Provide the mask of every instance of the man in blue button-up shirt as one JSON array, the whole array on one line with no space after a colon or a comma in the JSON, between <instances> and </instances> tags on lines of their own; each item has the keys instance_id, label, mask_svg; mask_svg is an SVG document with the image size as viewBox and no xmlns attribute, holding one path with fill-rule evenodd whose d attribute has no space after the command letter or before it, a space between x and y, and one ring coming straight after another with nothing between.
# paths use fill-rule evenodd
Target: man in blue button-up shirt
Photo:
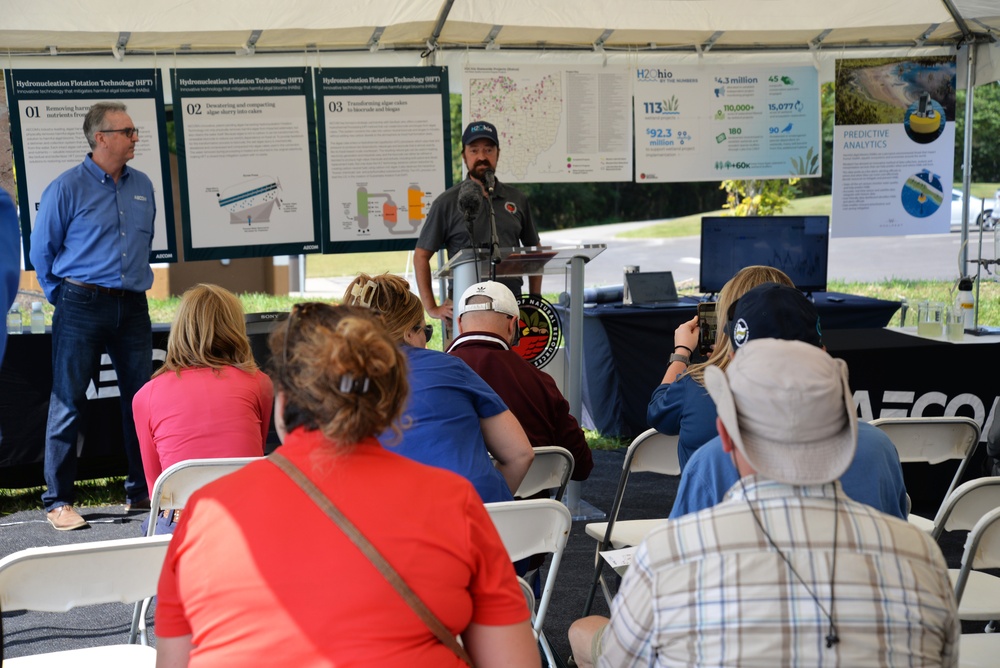
<instances>
[{"instance_id":1,"label":"man in blue button-up shirt","mask_svg":"<svg viewBox=\"0 0 1000 668\"><path fill-rule=\"evenodd\" d=\"M123 436L130 468L125 485L128 506L149 501L131 409L133 395L151 375L151 329L145 293L152 285L153 275L148 260L152 243L155 212L153 185L146 175L125 165L132 158L139 135L123 104L106 102L93 105L84 120L84 133L92 150L82 163L60 175L43 192L31 238L30 257L46 297L55 307L52 329L53 384L48 415L44 469L47 489L42 496L49 523L58 530L78 529L88 524L73 508L79 426L86 407L88 387L98 371L102 353L108 353L117 375L121 404Z\"/></svg>"}]
</instances>

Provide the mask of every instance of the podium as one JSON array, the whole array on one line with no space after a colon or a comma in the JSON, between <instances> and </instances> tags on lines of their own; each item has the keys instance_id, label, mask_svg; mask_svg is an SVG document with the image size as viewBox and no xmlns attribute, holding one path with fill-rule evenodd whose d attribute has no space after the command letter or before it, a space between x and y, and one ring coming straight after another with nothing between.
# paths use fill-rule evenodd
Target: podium
<instances>
[{"instance_id":1,"label":"podium","mask_svg":"<svg viewBox=\"0 0 1000 668\"><path fill-rule=\"evenodd\" d=\"M589 244L571 247L557 248L544 246L534 247L511 247L499 249L500 262L496 266L496 278L564 273L570 274L570 320L566 343L569 354L566 383L570 413L582 423L582 391L584 272L585 264L605 250L606 244ZM454 255L434 274L435 278L450 278L453 283L453 296L458 300L467 288L490 277L490 250L469 248ZM580 499L580 483L572 480L568 485L565 501L575 520L604 518L604 514ZM457 308L455 308L452 323L452 331L457 333Z\"/></svg>"}]
</instances>

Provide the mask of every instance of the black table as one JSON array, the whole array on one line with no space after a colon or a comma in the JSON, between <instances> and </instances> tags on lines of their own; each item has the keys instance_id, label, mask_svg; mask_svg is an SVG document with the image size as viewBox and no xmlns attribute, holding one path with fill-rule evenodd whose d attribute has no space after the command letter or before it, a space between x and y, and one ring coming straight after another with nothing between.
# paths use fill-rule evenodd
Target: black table
<instances>
[{"instance_id":1,"label":"black table","mask_svg":"<svg viewBox=\"0 0 1000 668\"><path fill-rule=\"evenodd\" d=\"M0 370L0 487L17 488L43 485L44 442L52 377L51 350L51 327L43 334L22 334L8 337L6 351ZM86 416L78 446L78 480L127 475L127 465L122 436L119 392L110 360L105 356L97 376L92 380ZM255 357L263 369L267 359L266 339L275 319L259 321L260 317L274 314L250 314L248 318L248 334ZM152 326L153 369L165 358L170 324L157 323ZM267 445L268 451L277 446L278 442L272 419Z\"/></svg>"},{"instance_id":2,"label":"black table","mask_svg":"<svg viewBox=\"0 0 1000 668\"><path fill-rule=\"evenodd\" d=\"M587 306L584 311L583 336L584 363L583 376L583 425L605 435L632 438L647 429L646 410L651 393L661 381L673 348L673 332L681 324L695 316L698 299L683 297L678 305L648 308L611 303ZM814 298L825 335L834 330L884 327L899 307L900 303L838 293L815 293ZM557 306L564 329L569 327L568 306Z\"/></svg>"}]
</instances>

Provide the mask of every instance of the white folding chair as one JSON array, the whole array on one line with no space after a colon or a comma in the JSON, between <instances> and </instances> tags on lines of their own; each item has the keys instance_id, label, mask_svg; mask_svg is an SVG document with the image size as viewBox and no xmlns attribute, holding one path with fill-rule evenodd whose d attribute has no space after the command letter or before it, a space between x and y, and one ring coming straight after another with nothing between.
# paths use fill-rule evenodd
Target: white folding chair
<instances>
[{"instance_id":1,"label":"white folding chair","mask_svg":"<svg viewBox=\"0 0 1000 668\"><path fill-rule=\"evenodd\" d=\"M155 531L157 517L161 509L179 509L184 507L193 493L208 483L240 469L247 464L262 458L260 457L239 457L235 458L208 458L184 460L167 468L158 476L150 495L150 512L146 535L153 536ZM151 597L147 597L144 601L136 604L129 639L130 644L135 642L137 635L143 645L147 644L145 618Z\"/></svg>"},{"instance_id":2,"label":"white folding chair","mask_svg":"<svg viewBox=\"0 0 1000 668\"><path fill-rule=\"evenodd\" d=\"M931 535L937 541L944 531L971 531L979 520L991 510L1000 507L1000 476L990 476L972 480L958 486L944 501L934 520Z\"/></svg>"},{"instance_id":3,"label":"white folding chair","mask_svg":"<svg viewBox=\"0 0 1000 668\"><path fill-rule=\"evenodd\" d=\"M557 489L554 499L561 501L575 465L572 455L567 449L557 446L543 446L534 448L534 458L524 478L518 488L514 496L520 498L528 498L544 490Z\"/></svg>"},{"instance_id":4,"label":"white folding chair","mask_svg":"<svg viewBox=\"0 0 1000 668\"><path fill-rule=\"evenodd\" d=\"M586 534L598 541L595 553L594 575L583 615L589 616L599 584L609 607L612 596L603 575L603 560L599 553L610 548L618 549L639 544L650 531L665 520L657 519L617 521L624 494L630 474L634 472L652 472L666 475L679 476L681 472L677 450L678 437L663 434L653 429L648 429L633 440L627 450L608 522L588 523L585 527Z\"/></svg>"},{"instance_id":5,"label":"white folding chair","mask_svg":"<svg viewBox=\"0 0 1000 668\"><path fill-rule=\"evenodd\" d=\"M954 581L959 617L966 620L990 620L1000 618L1000 577L985 573L979 569L1000 568L1000 508L995 508L981 517L967 537L960 570L949 572ZM962 634L959 651L960 666L996 666L1000 647L1000 634Z\"/></svg>"},{"instance_id":6,"label":"white folding chair","mask_svg":"<svg viewBox=\"0 0 1000 668\"><path fill-rule=\"evenodd\" d=\"M567 507L558 501L550 499L529 499L516 501L489 503L485 504L511 560L515 562L536 554L551 553L552 557L543 585L537 609L532 609L532 627L543 649L549 666L557 665L550 646L542 631L543 626L561 560L569 535L573 519ZM528 602L528 593L534 596L529 585L525 591L525 584L520 585Z\"/></svg>"},{"instance_id":7,"label":"white folding chair","mask_svg":"<svg viewBox=\"0 0 1000 668\"><path fill-rule=\"evenodd\" d=\"M154 595L171 535L79 543L50 547L29 548L12 554L0 560L0 607L5 612L24 610L48 612L66 612L76 607L116 602L129 603ZM64 667L68 666L101 668L155 666L156 650L146 645L118 644L109 646L75 649L4 660L3 665L12 668Z\"/></svg>"},{"instance_id":8,"label":"white folding chair","mask_svg":"<svg viewBox=\"0 0 1000 668\"><path fill-rule=\"evenodd\" d=\"M935 518L939 515L944 504L959 483L980 439L980 427L974 420L964 417L891 417L874 420L870 423L885 432L897 449L901 463L921 462L935 464L950 460L960 460L959 467L950 484ZM929 533L934 529L935 521L911 514L907 519L917 527Z\"/></svg>"}]
</instances>

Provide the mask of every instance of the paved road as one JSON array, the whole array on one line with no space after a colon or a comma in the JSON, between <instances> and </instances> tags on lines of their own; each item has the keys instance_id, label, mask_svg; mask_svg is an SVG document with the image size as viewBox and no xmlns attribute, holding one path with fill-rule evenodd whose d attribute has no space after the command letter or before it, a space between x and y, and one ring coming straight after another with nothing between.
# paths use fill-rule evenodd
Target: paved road
<instances>
[{"instance_id":1,"label":"paved road","mask_svg":"<svg viewBox=\"0 0 1000 668\"><path fill-rule=\"evenodd\" d=\"M652 225L660 221L612 224L541 233L542 245L564 247L585 244L606 244L608 248L586 266L585 287L621 285L624 265L638 265L642 271L672 271L679 288L692 287L697 289L700 261L700 238L696 236L666 239L616 239L619 233ZM955 280L958 276L958 255L960 248L960 234L953 233L936 235L831 239L828 278L852 281L875 282L891 278L914 279ZM351 278L332 278L307 279L307 293L340 297ZM560 274L548 274L543 281L543 293L558 293L568 289L569 278ZM983 243L991 250L983 254L988 257L992 251L992 234L987 234ZM977 237L970 242L973 247L979 242ZM974 249L969 257L978 257Z\"/></svg>"},{"instance_id":2,"label":"paved road","mask_svg":"<svg viewBox=\"0 0 1000 668\"><path fill-rule=\"evenodd\" d=\"M889 278L953 280L958 276L959 234L831 239L828 278L854 281L881 281ZM585 283L587 287L622 283L623 266L636 264L644 271L672 271L678 284L686 280L697 286L700 263L700 237L688 237L665 239L617 239L615 235L652 224L644 223L625 223L542 233L542 244L556 246L603 243L609 248L587 265ZM560 276L545 276L543 288L545 292L562 291L565 280ZM983 240L992 250L992 234ZM974 249L970 257L977 257Z\"/></svg>"}]
</instances>

